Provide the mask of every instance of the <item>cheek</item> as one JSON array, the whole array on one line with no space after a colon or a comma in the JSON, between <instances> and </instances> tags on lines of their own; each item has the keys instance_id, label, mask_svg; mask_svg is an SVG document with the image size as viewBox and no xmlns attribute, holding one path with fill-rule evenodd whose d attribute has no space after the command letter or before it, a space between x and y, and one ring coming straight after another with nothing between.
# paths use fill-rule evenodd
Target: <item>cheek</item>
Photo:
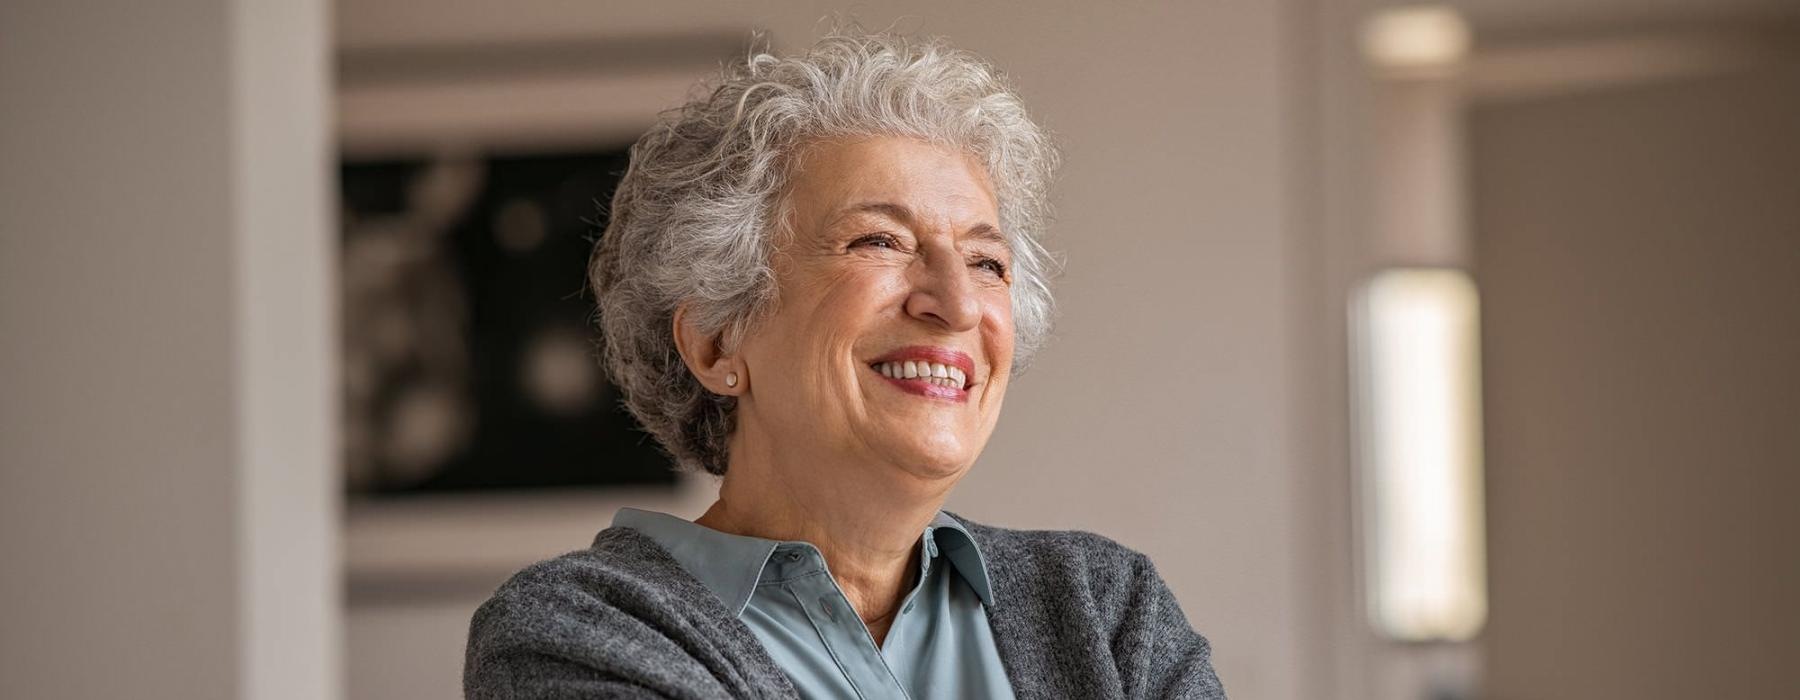
<instances>
[{"instance_id":1,"label":"cheek","mask_svg":"<svg viewBox=\"0 0 1800 700\"><path fill-rule=\"evenodd\" d=\"M839 401L857 385L857 373L863 366L855 361L859 343L890 314L896 299L903 298L904 277L881 270L843 267L814 279L818 284L802 299L798 298L785 311L794 314L786 343L787 354L772 359L790 364L796 379L815 393L814 400Z\"/></svg>"},{"instance_id":2,"label":"cheek","mask_svg":"<svg viewBox=\"0 0 1800 700\"><path fill-rule=\"evenodd\" d=\"M869 328L882 322L891 309L898 308L905 297L905 280L904 275L881 269L852 269L841 270L808 311L809 322L822 333L833 337L835 341L852 343L867 332Z\"/></svg>"},{"instance_id":3,"label":"cheek","mask_svg":"<svg viewBox=\"0 0 1800 700\"><path fill-rule=\"evenodd\" d=\"M989 303L987 311L984 315L985 337L996 362L1004 361L1010 367L1016 336L1016 328L1009 296Z\"/></svg>"}]
</instances>

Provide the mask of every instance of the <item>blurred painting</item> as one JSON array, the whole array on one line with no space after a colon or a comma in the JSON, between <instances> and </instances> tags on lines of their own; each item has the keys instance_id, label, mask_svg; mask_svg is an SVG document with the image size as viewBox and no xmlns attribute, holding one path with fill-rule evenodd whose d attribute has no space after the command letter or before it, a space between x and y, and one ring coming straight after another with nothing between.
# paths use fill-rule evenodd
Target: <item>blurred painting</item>
<instances>
[{"instance_id":1,"label":"blurred painting","mask_svg":"<svg viewBox=\"0 0 1800 700\"><path fill-rule=\"evenodd\" d=\"M603 207L627 165L624 148L529 154L447 153L432 156L343 162L340 167L344 430L347 489L354 495L380 497L425 493L674 484L669 460L623 408L598 361L598 337L585 275L590 249L605 224Z\"/></svg>"}]
</instances>

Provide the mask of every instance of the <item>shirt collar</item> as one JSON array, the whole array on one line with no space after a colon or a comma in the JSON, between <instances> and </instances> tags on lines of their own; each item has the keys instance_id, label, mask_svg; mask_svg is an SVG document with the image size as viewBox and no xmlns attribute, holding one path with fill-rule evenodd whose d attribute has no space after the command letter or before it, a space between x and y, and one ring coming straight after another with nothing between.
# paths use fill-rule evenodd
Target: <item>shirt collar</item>
<instances>
[{"instance_id":1,"label":"shirt collar","mask_svg":"<svg viewBox=\"0 0 1800 700\"><path fill-rule=\"evenodd\" d=\"M741 615L751 599L769 561L777 549L785 545L812 546L802 542L788 542L724 533L672 515L633 508L621 508L615 516L612 526L631 528L647 536L670 553L682 566L724 602L734 615ZM992 606L991 584L979 547L962 523L940 510L921 538L925 546L944 556L986 605Z\"/></svg>"},{"instance_id":2,"label":"shirt collar","mask_svg":"<svg viewBox=\"0 0 1800 700\"><path fill-rule=\"evenodd\" d=\"M932 533L939 552L947 558L961 575L977 593L984 605L993 606L990 578L985 564L985 559L974 538L960 521L946 512L939 511L928 531Z\"/></svg>"}]
</instances>

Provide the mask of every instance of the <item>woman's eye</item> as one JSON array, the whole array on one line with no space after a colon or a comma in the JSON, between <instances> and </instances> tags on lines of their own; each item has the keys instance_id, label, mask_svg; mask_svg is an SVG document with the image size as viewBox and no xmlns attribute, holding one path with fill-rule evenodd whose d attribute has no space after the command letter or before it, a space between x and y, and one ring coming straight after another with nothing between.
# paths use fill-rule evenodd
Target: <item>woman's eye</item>
<instances>
[{"instance_id":1,"label":"woman's eye","mask_svg":"<svg viewBox=\"0 0 1800 700\"><path fill-rule=\"evenodd\" d=\"M995 259L983 257L978 260L977 266L984 267L990 270L1000 277L1005 277L1007 268L1005 263Z\"/></svg>"},{"instance_id":2,"label":"woman's eye","mask_svg":"<svg viewBox=\"0 0 1800 700\"><path fill-rule=\"evenodd\" d=\"M864 245L872 245L892 249L898 248L897 242L892 236L885 234L874 234L862 237L853 242L852 247Z\"/></svg>"}]
</instances>

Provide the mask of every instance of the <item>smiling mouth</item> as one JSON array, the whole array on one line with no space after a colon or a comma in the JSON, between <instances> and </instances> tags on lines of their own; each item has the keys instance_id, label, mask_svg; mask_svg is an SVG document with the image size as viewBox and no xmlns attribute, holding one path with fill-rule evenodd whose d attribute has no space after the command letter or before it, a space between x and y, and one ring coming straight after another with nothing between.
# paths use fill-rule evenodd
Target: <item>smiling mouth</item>
<instances>
[{"instance_id":1,"label":"smiling mouth","mask_svg":"<svg viewBox=\"0 0 1800 700\"><path fill-rule=\"evenodd\" d=\"M880 362L869 364L870 368L887 378L898 382L937 387L959 392L967 390L972 384L963 370L956 366L917 360Z\"/></svg>"}]
</instances>

